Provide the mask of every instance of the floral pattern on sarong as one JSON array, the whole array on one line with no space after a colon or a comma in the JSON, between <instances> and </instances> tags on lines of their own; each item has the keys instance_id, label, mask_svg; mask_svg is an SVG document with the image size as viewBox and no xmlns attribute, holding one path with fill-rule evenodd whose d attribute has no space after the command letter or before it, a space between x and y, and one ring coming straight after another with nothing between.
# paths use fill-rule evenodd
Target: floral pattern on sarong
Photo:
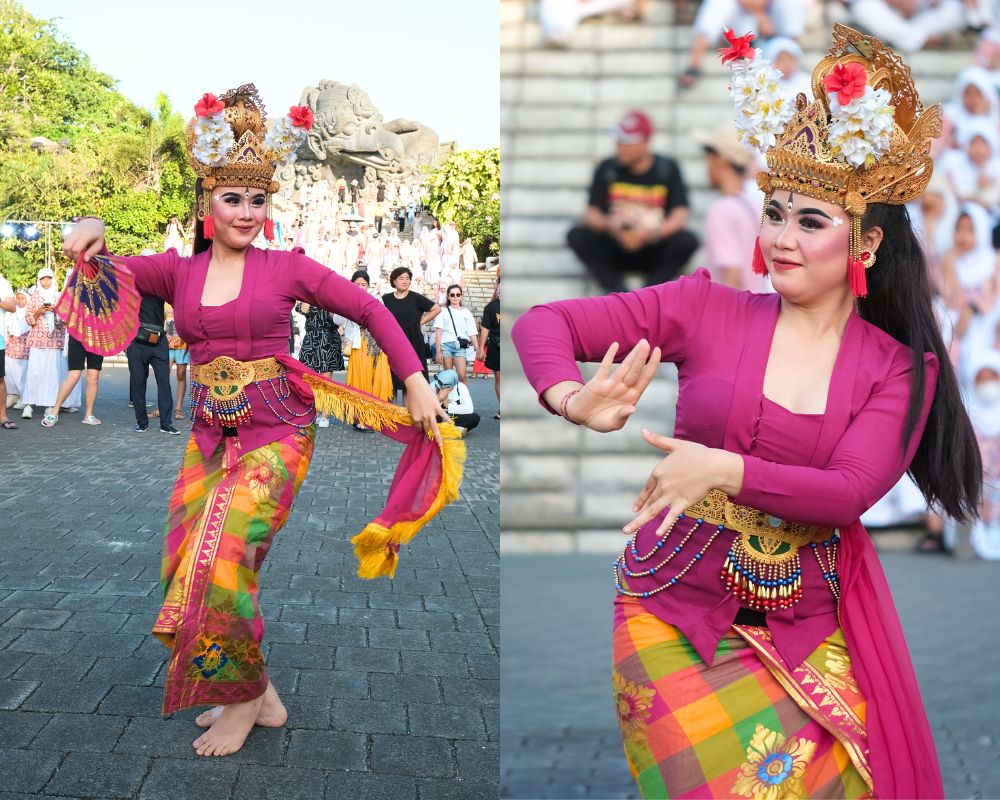
<instances>
[{"instance_id":1,"label":"floral pattern on sarong","mask_svg":"<svg viewBox=\"0 0 1000 800\"><path fill-rule=\"evenodd\" d=\"M731 790L740 796L757 800L776 800L803 797L805 793L802 779L806 768L816 750L816 743L797 737L786 740L783 735L758 723L747 751L747 760L741 767L741 774Z\"/></svg>"},{"instance_id":2,"label":"floral pattern on sarong","mask_svg":"<svg viewBox=\"0 0 1000 800\"><path fill-rule=\"evenodd\" d=\"M248 483L252 496L257 503L263 503L270 495L273 489L286 478L286 472L277 453L271 448L261 447L244 456L244 463L250 470L247 476Z\"/></svg>"},{"instance_id":3,"label":"floral pattern on sarong","mask_svg":"<svg viewBox=\"0 0 1000 800\"><path fill-rule=\"evenodd\" d=\"M639 731L644 731L646 727L646 721L651 714L652 700L655 695L655 691L648 687L641 686L624 678L621 674L616 671L613 674L613 683L618 717L623 737L628 737Z\"/></svg>"}]
</instances>

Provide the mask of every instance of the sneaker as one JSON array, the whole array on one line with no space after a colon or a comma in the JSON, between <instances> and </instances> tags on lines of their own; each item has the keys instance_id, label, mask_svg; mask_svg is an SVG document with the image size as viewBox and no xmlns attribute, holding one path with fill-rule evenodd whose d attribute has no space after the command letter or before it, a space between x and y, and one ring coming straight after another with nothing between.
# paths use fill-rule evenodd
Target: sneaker
<instances>
[{"instance_id":1,"label":"sneaker","mask_svg":"<svg viewBox=\"0 0 1000 800\"><path fill-rule=\"evenodd\" d=\"M142 426L138 424L136 424L133 429L136 432L146 432L147 430L147 426Z\"/></svg>"},{"instance_id":2,"label":"sneaker","mask_svg":"<svg viewBox=\"0 0 1000 800\"><path fill-rule=\"evenodd\" d=\"M23 409L22 415L22 419L32 419L33 410L31 405L25 405Z\"/></svg>"},{"instance_id":3,"label":"sneaker","mask_svg":"<svg viewBox=\"0 0 1000 800\"><path fill-rule=\"evenodd\" d=\"M320 416L316 418L318 427L323 428L329 428L329 419L324 416Z\"/></svg>"},{"instance_id":4,"label":"sneaker","mask_svg":"<svg viewBox=\"0 0 1000 800\"><path fill-rule=\"evenodd\" d=\"M166 433L173 435L180 435L180 431L176 428L171 425L169 426L161 426L160 431Z\"/></svg>"},{"instance_id":5,"label":"sneaker","mask_svg":"<svg viewBox=\"0 0 1000 800\"><path fill-rule=\"evenodd\" d=\"M90 425L94 426L102 424L102 421L93 415L87 415L82 421L81 419L82 424Z\"/></svg>"}]
</instances>

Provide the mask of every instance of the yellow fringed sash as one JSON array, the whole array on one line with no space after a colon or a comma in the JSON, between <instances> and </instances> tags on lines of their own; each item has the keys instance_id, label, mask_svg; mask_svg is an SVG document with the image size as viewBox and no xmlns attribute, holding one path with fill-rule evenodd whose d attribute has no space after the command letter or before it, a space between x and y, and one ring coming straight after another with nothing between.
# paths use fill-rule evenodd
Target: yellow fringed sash
<instances>
[{"instance_id":1,"label":"yellow fringed sash","mask_svg":"<svg viewBox=\"0 0 1000 800\"><path fill-rule=\"evenodd\" d=\"M399 521L388 528L373 521L351 540L359 563L358 576L362 578L392 577L397 567L399 546L409 542L429 520L433 518L445 505L457 499L462 478L466 449L454 422L438 422L443 444L441 448L442 464L442 479L437 493L431 504L418 519ZM312 391L317 410L348 424L356 423L378 430L385 428L396 430L399 426L416 427L408 411L398 406L366 396L335 383L306 373L301 376Z\"/></svg>"}]
</instances>

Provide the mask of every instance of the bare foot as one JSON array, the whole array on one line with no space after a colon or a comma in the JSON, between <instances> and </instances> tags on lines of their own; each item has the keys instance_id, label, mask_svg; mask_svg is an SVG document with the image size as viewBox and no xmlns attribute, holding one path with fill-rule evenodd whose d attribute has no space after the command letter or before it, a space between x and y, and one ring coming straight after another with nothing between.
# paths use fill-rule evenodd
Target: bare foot
<instances>
[{"instance_id":1,"label":"bare foot","mask_svg":"<svg viewBox=\"0 0 1000 800\"><path fill-rule=\"evenodd\" d=\"M281 702L273 684L269 683L255 721L255 725L266 727L282 727L287 720L287 711ZM197 726L204 728L210 728L221 716L225 706L219 706L203 712L195 720Z\"/></svg>"},{"instance_id":2,"label":"bare foot","mask_svg":"<svg viewBox=\"0 0 1000 800\"><path fill-rule=\"evenodd\" d=\"M256 716L262 704L263 696L252 701L225 706L217 721L201 736L192 743L198 756L224 756L237 752L243 745L254 724Z\"/></svg>"}]
</instances>

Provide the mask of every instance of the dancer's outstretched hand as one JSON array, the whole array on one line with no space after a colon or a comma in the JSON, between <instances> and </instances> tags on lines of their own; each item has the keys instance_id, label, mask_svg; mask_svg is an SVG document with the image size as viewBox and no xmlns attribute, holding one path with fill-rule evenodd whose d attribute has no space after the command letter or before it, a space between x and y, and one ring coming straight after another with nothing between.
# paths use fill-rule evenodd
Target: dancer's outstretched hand
<instances>
[{"instance_id":1,"label":"dancer's outstretched hand","mask_svg":"<svg viewBox=\"0 0 1000 800\"><path fill-rule=\"evenodd\" d=\"M105 226L102 220L96 218L88 217L78 221L63 242L63 253L75 262L82 253L84 261L88 262L92 256L99 254L105 245Z\"/></svg>"},{"instance_id":2,"label":"dancer's outstretched hand","mask_svg":"<svg viewBox=\"0 0 1000 800\"><path fill-rule=\"evenodd\" d=\"M417 372L405 379L404 384L406 389L405 396L406 408L414 422L426 432L432 432L439 447L444 445L438 425L438 420L447 420L448 416L441 405L430 386L421 373Z\"/></svg>"},{"instance_id":3,"label":"dancer's outstretched hand","mask_svg":"<svg viewBox=\"0 0 1000 800\"><path fill-rule=\"evenodd\" d=\"M636 404L654 376L660 362L661 352L659 346L650 350L649 343L644 339L639 341L617 368L613 369L614 358L620 345L616 342L609 347L595 376L585 384L583 388L568 401L566 411L569 419L596 431L607 432L621 429L636 410Z\"/></svg>"}]
</instances>

